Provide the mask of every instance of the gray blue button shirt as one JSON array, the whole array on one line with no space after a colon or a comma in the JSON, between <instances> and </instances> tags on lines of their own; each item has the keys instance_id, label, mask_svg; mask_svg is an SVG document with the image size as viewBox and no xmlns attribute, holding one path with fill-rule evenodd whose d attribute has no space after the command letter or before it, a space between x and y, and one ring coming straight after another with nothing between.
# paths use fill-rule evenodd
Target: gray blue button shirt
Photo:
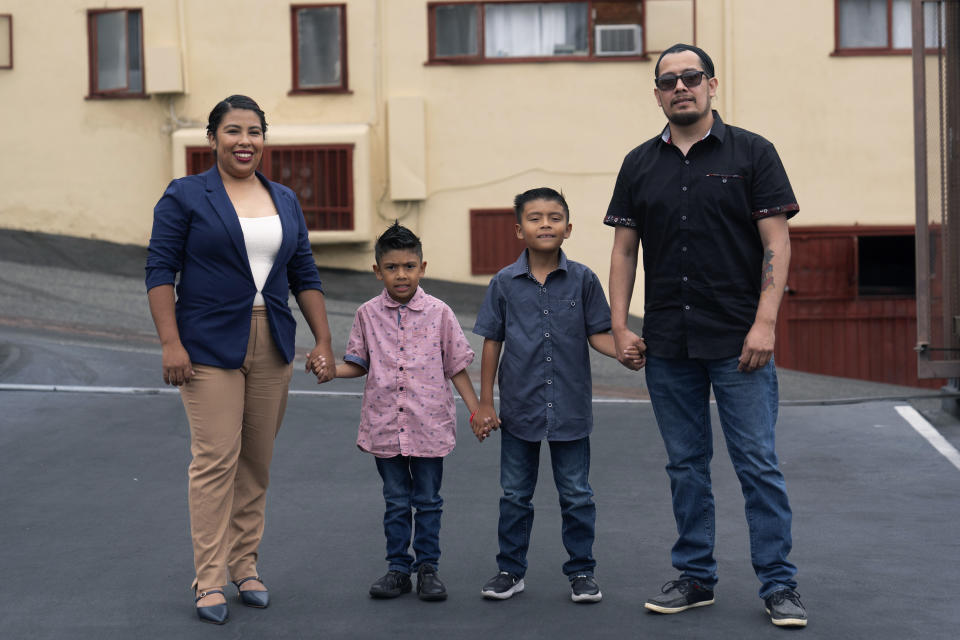
<instances>
[{"instance_id":1,"label":"gray blue button shirt","mask_svg":"<svg viewBox=\"0 0 960 640\"><path fill-rule=\"evenodd\" d=\"M530 273L527 253L525 249L516 262L498 272L491 280L473 332L486 338L503 343L498 373L501 427L516 437L528 441L552 440L567 441L587 437L592 430L592 389L588 336L610 330L611 325L610 310L597 275L584 265L567 259L561 249L558 268L550 273L542 286Z\"/></svg>"}]
</instances>

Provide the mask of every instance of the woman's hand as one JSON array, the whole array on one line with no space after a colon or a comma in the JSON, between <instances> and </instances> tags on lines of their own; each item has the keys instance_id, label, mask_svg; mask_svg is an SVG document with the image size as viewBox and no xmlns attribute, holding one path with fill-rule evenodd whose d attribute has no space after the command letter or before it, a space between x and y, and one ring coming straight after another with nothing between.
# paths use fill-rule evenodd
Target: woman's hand
<instances>
[{"instance_id":1,"label":"woman's hand","mask_svg":"<svg viewBox=\"0 0 960 640\"><path fill-rule=\"evenodd\" d=\"M177 342L162 346L162 370L164 383L176 386L180 386L189 382L195 374L188 354L181 342Z\"/></svg>"}]
</instances>

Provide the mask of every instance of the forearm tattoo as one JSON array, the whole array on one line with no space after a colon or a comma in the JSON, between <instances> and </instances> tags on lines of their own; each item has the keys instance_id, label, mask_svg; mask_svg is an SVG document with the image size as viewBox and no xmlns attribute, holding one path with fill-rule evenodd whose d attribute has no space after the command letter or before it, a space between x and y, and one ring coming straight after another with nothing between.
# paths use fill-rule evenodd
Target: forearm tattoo
<instances>
[{"instance_id":1,"label":"forearm tattoo","mask_svg":"<svg viewBox=\"0 0 960 640\"><path fill-rule=\"evenodd\" d=\"M774 277L772 261L775 253L769 249L765 251L764 256L761 277L761 293L774 286Z\"/></svg>"}]
</instances>

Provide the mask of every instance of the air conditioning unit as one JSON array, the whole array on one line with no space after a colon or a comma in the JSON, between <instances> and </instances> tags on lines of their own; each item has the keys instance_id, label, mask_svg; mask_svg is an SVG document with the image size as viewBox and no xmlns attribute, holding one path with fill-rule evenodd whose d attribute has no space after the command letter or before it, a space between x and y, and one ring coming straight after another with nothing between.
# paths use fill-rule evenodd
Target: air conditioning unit
<instances>
[{"instance_id":1,"label":"air conditioning unit","mask_svg":"<svg viewBox=\"0 0 960 640\"><path fill-rule=\"evenodd\" d=\"M641 55L643 50L642 33L642 26L634 24L617 24L613 25L595 25L595 47L597 56L610 56Z\"/></svg>"}]
</instances>

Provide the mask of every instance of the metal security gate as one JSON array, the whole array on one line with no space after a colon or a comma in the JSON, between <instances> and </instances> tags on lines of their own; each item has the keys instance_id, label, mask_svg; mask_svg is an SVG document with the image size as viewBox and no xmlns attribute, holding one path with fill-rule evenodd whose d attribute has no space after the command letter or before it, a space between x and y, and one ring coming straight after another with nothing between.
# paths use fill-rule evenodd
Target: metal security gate
<instances>
[{"instance_id":1,"label":"metal security gate","mask_svg":"<svg viewBox=\"0 0 960 640\"><path fill-rule=\"evenodd\" d=\"M951 385L955 387L960 376L960 0L912 0L916 201L917 340L918 374L919 378L951 378Z\"/></svg>"}]
</instances>

